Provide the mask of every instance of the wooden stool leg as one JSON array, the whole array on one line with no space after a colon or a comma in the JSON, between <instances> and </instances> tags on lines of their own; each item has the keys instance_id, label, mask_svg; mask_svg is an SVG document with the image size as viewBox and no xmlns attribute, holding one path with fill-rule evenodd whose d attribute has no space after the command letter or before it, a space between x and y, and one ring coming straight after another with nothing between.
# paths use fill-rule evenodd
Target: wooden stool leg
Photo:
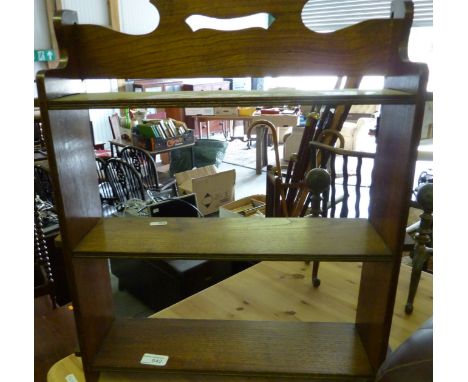
<instances>
[{"instance_id":1,"label":"wooden stool leg","mask_svg":"<svg viewBox=\"0 0 468 382\"><path fill-rule=\"evenodd\" d=\"M314 287L316 287L320 286L320 280L318 277L318 271L320 263L319 261L315 261L313 262L312 277L312 283Z\"/></svg>"},{"instance_id":2,"label":"wooden stool leg","mask_svg":"<svg viewBox=\"0 0 468 382\"><path fill-rule=\"evenodd\" d=\"M433 216L432 218L433 200L433 184L427 183L419 187L417 195L417 201L423 210L423 214L420 215L420 226L415 238L416 244L415 243L412 265L412 270L409 290L408 299L405 308L406 314L411 314L413 310L413 303L419 283L422 270L429 257L429 251L425 244L431 243L432 226Z\"/></svg>"},{"instance_id":3,"label":"wooden stool leg","mask_svg":"<svg viewBox=\"0 0 468 382\"><path fill-rule=\"evenodd\" d=\"M408 297L405 309L406 314L411 314L413 311L413 305L414 299L416 294L420 279L422 270L425 263L427 262L429 255L424 245L416 245L414 252L413 259L411 276Z\"/></svg>"},{"instance_id":4,"label":"wooden stool leg","mask_svg":"<svg viewBox=\"0 0 468 382\"><path fill-rule=\"evenodd\" d=\"M305 182L308 186L312 194L311 197L311 216L314 218L320 218L321 212L321 202L325 200L320 195L325 194L328 200L328 190L330 186L331 179L330 176L326 170L319 168L314 168L307 173L305 177ZM318 277L318 271L320 263L319 261L313 261L312 278L312 283L315 288L320 286L320 280Z\"/></svg>"}]
</instances>

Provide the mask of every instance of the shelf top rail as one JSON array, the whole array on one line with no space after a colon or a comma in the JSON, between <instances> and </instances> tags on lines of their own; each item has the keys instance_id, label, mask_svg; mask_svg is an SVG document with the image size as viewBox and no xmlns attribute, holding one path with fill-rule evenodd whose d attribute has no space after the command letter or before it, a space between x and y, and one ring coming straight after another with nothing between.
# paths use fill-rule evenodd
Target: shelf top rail
<instances>
[{"instance_id":1,"label":"shelf top rail","mask_svg":"<svg viewBox=\"0 0 468 382\"><path fill-rule=\"evenodd\" d=\"M250 106L259 104L274 106L280 104L299 104L303 105L312 104L403 104L415 103L416 95L411 93L387 89L377 90L345 89L341 90L311 91L289 90L251 91L190 91L168 92L136 92L90 93L83 93L48 99L48 108L56 110L79 109L94 109L116 107L131 107L136 105L142 107L202 107Z\"/></svg>"},{"instance_id":2,"label":"shelf top rail","mask_svg":"<svg viewBox=\"0 0 468 382\"><path fill-rule=\"evenodd\" d=\"M277 76L326 75L350 76L418 73L425 65L410 62L407 55L407 47L414 7L411 1L396 0L392 1L391 18L368 20L331 33L317 33L305 27L301 14L307 0L260 0L254 2L250 0L220 1L215 4L210 0L151 0L152 5L156 6L160 16L159 24L154 31L144 35L130 35L97 25L79 25L77 12L62 10L53 18L60 54L60 68L48 71L47 76L71 78L181 78L208 77L243 77L247 75L254 77ZM266 13L272 22L266 29L259 27L233 31L222 31L206 28L192 31L186 20L193 15L217 18L217 23L221 24L231 18L249 16L260 12Z\"/></svg>"}]
</instances>

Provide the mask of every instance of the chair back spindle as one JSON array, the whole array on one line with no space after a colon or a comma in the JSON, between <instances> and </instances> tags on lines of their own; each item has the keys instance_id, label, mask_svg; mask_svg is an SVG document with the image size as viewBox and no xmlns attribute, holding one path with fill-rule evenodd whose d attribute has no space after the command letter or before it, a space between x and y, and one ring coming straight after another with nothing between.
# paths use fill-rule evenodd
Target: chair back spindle
<instances>
[{"instance_id":1,"label":"chair back spindle","mask_svg":"<svg viewBox=\"0 0 468 382\"><path fill-rule=\"evenodd\" d=\"M145 200L145 193L143 184L139 173L128 163L118 158L112 158L107 161L105 169L106 176L111 185L114 195L116 195L120 204L123 204L132 199L138 199Z\"/></svg>"},{"instance_id":2,"label":"chair back spindle","mask_svg":"<svg viewBox=\"0 0 468 382\"><path fill-rule=\"evenodd\" d=\"M161 193L167 190L172 190L172 196L178 196L178 193L175 178L167 176L160 176L157 170L156 164L152 156L146 151L138 147L129 145L123 148L120 154L122 160L128 163L137 171L141 178L145 190L156 193Z\"/></svg>"}]
</instances>

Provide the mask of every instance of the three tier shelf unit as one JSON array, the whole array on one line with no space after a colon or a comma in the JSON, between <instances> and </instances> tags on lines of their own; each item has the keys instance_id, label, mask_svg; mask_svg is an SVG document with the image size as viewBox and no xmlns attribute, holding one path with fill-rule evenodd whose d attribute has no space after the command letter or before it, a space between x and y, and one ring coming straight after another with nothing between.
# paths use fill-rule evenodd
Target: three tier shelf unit
<instances>
[{"instance_id":1,"label":"three tier shelf unit","mask_svg":"<svg viewBox=\"0 0 468 382\"><path fill-rule=\"evenodd\" d=\"M101 372L153 372L156 380L164 380L168 376L210 375L218 380L235 377L283 381L291 378L297 381L371 381L386 355L393 311L404 236L421 128L428 71L427 65L408 62L406 49L413 15L412 1L393 1L390 19L371 20L328 34L315 33L304 26L300 15L306 0L240 0L232 1L150 0L160 13L160 23L152 33L139 36L126 35L101 26L77 24L76 12L62 11L55 17L54 24L60 50L60 68L37 73L39 101L60 223L63 249L70 281L81 355L87 382L97 381ZM227 219L167 218L167 225L151 225L155 218L102 218L94 156L89 127L89 108L159 107L274 106L284 104L319 105L382 104L368 219L303 219L299 218ZM355 322L344 323L161 319L119 319L114 316L108 264L108 258L350 261L363 263ZM337 75L357 78L364 75L385 75L385 89L373 91L352 89L328 91L240 91L143 93L83 93L83 79L123 78L262 77L263 76ZM266 11L273 21L268 29L256 28L230 32L205 29L192 32L185 20L191 15L198 14L221 19L244 16ZM166 366L145 365L139 361L147 353L169 356Z\"/></svg>"}]
</instances>

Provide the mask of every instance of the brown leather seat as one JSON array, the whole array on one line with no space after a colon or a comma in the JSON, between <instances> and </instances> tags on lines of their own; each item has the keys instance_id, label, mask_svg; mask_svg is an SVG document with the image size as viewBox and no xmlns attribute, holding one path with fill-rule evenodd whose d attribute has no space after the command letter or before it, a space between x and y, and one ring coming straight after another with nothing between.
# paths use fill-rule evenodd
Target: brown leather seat
<instances>
[{"instance_id":1,"label":"brown leather seat","mask_svg":"<svg viewBox=\"0 0 468 382\"><path fill-rule=\"evenodd\" d=\"M429 382L433 380L433 320L431 317L403 343L393 352L391 352L378 371L375 382Z\"/></svg>"}]
</instances>

